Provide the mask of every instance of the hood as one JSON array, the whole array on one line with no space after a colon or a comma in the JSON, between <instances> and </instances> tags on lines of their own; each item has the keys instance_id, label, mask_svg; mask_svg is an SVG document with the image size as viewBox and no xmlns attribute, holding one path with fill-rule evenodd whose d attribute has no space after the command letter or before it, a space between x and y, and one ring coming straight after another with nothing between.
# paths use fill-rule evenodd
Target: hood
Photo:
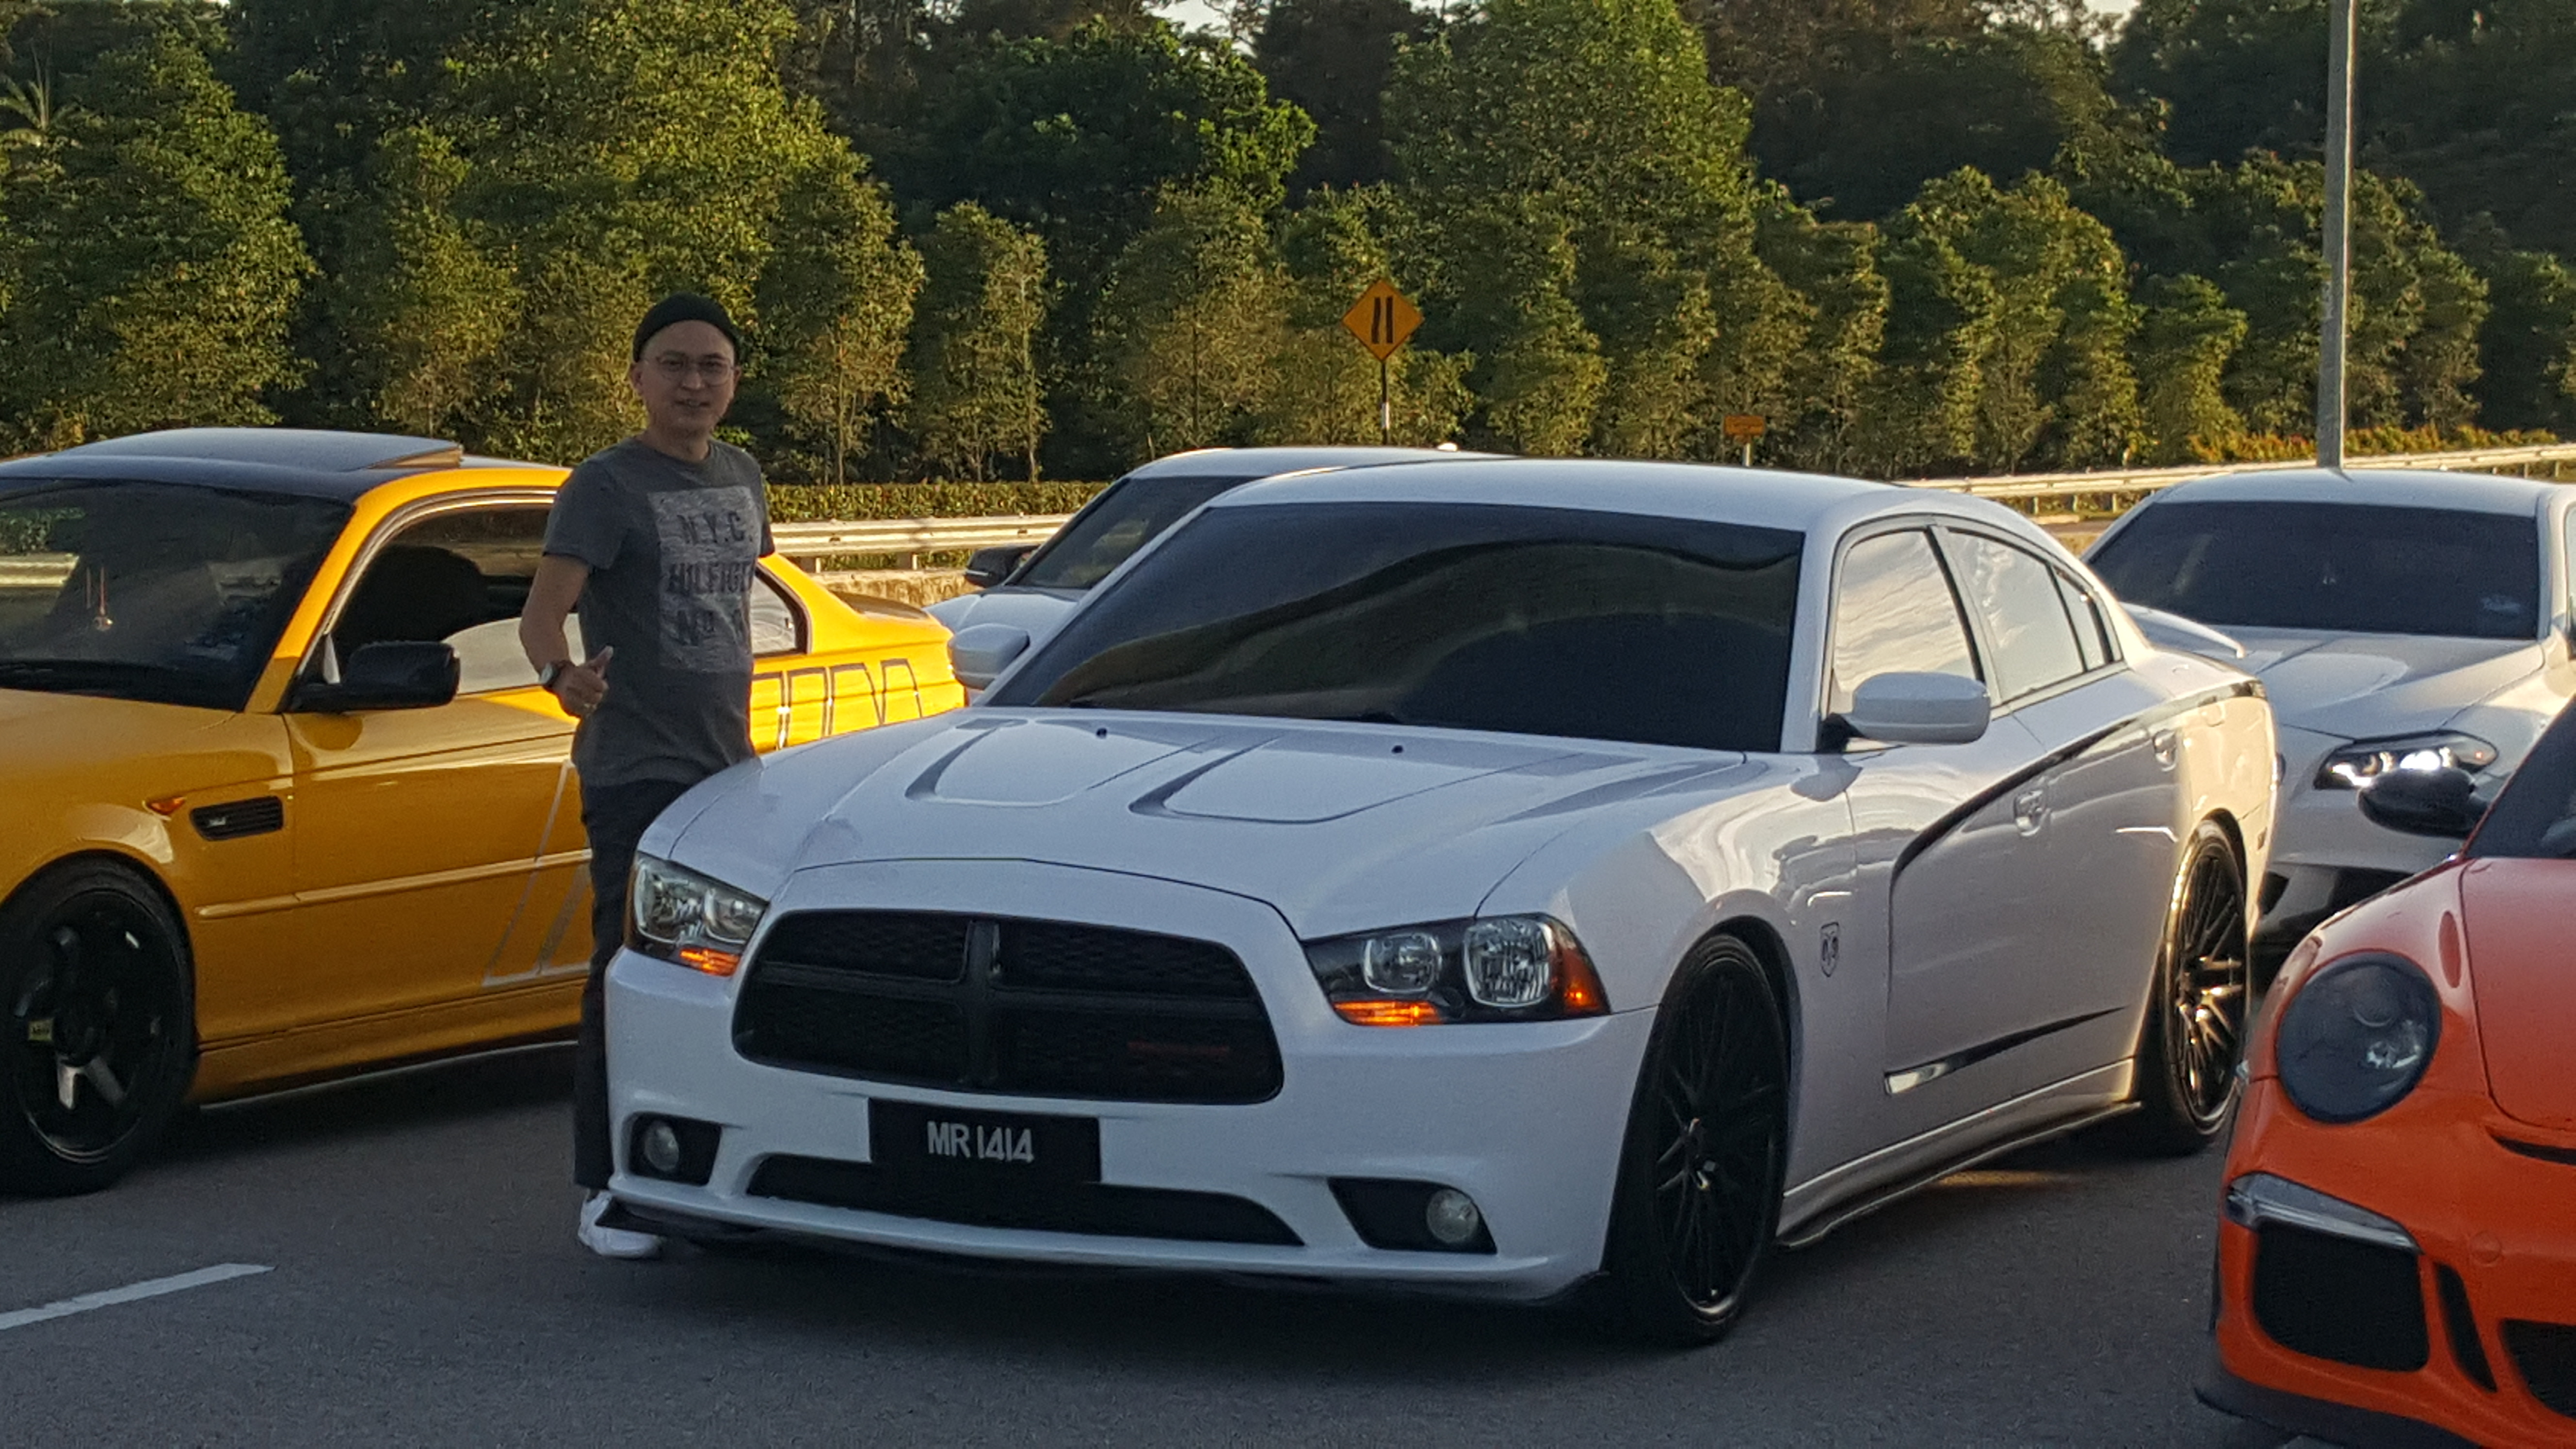
<instances>
[{"instance_id":1,"label":"hood","mask_svg":"<svg viewBox=\"0 0 2576 1449\"><path fill-rule=\"evenodd\" d=\"M1003 587L945 600L931 606L929 612L952 632L983 624L1006 624L1024 629L1034 643L1046 639L1074 609L1082 597L1043 590Z\"/></svg>"},{"instance_id":2,"label":"hood","mask_svg":"<svg viewBox=\"0 0 2576 1449\"><path fill-rule=\"evenodd\" d=\"M2565 931L2569 902L2576 901L2576 861L2488 859L2474 860L2461 875L2461 895L2471 974L2477 1005L2478 1035L2497 1107L2516 1120L2557 1131L2576 1131L2576 1056L2568 1047L2576 1038L2576 945Z\"/></svg>"},{"instance_id":3,"label":"hood","mask_svg":"<svg viewBox=\"0 0 2576 1449\"><path fill-rule=\"evenodd\" d=\"M76 774L95 790L101 770L121 775L129 764L159 762L156 777L173 790L263 778L280 772L283 763L267 739L272 729L256 729L261 748L243 750L240 726L248 717L227 711L79 694L0 689L0 758L7 761L11 787L22 794L39 777ZM277 727L276 716L260 716L267 726Z\"/></svg>"},{"instance_id":4,"label":"hood","mask_svg":"<svg viewBox=\"0 0 2576 1449\"><path fill-rule=\"evenodd\" d=\"M2538 672L2544 665L2544 646L2533 640L2487 640L2388 635L2329 636L2233 628L2228 633L2248 651L2239 666L2261 677L2279 724L2347 739L2377 738L2439 729L2463 710Z\"/></svg>"},{"instance_id":5,"label":"hood","mask_svg":"<svg viewBox=\"0 0 2576 1449\"><path fill-rule=\"evenodd\" d=\"M836 739L737 768L667 849L692 868L768 896L798 867L892 859L1016 859L1122 872L1200 885L1271 903L1305 937L1470 915L1512 868L1596 809L1657 794L1705 796L1744 787L1764 773L1741 755L1413 729L1155 714L976 710Z\"/></svg>"}]
</instances>

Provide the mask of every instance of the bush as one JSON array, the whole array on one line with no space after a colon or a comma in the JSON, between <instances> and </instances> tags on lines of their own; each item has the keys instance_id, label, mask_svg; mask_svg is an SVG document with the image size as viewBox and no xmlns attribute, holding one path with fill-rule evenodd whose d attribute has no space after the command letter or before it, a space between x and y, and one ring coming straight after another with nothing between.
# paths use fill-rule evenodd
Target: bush
<instances>
[{"instance_id":1,"label":"bush","mask_svg":"<svg viewBox=\"0 0 2576 1449\"><path fill-rule=\"evenodd\" d=\"M1073 512L1106 487L1104 483L1061 482L1021 483L964 483L816 485L771 485L768 490L770 514L775 523L1063 514Z\"/></svg>"},{"instance_id":2,"label":"bush","mask_svg":"<svg viewBox=\"0 0 2576 1449\"><path fill-rule=\"evenodd\" d=\"M2536 430L2495 431L2469 425L2446 431L2430 426L2411 428L2384 426L2351 429L2347 435L2347 452L2354 457L2548 445L2561 441L2555 434ZM2216 463L2298 461L2314 456L2314 443L2309 438L2274 434L2247 434L2212 444L2195 438L2191 444L2195 462Z\"/></svg>"}]
</instances>

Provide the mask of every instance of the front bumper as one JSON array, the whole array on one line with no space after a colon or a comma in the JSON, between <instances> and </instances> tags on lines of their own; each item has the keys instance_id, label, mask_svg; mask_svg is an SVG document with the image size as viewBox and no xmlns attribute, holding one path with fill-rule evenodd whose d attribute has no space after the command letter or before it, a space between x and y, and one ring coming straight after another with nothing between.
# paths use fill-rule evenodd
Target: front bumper
<instances>
[{"instance_id":1,"label":"front bumper","mask_svg":"<svg viewBox=\"0 0 2576 1449\"><path fill-rule=\"evenodd\" d=\"M1266 1101L1237 1105L1079 1100L894 1086L755 1063L737 1053L731 1032L738 984L622 952L609 969L606 1016L618 1167L610 1191L639 1213L898 1248L1057 1264L1284 1274L1536 1301L1560 1294L1598 1271L1628 1110L1653 1017L1651 1009L1565 1022L1385 1029L1351 1026L1331 1013L1294 936L1274 910L1243 898L1167 882L1028 863L923 862L819 869L798 875L773 909L873 906L986 912L1007 900L1009 915L1191 936L1231 946L1253 977L1279 1045L1282 1088ZM1252 1205L1285 1226L1293 1244L1008 1227L831 1205L835 1194L780 1184L870 1162L869 1101L876 1098L968 1110L1097 1118L1101 1183L1115 1191L1211 1196ZM1337 1179L1397 1179L1456 1187L1481 1208L1494 1251L1453 1253L1368 1247L1330 1185ZM717 1123L723 1128L705 1187L655 1179L628 1160L629 1126L642 1113ZM764 1164L808 1160L763 1177Z\"/></svg>"},{"instance_id":2,"label":"front bumper","mask_svg":"<svg viewBox=\"0 0 2576 1449\"><path fill-rule=\"evenodd\" d=\"M2275 967L2304 936L2325 919L2436 866L2456 850L2456 843L2403 835L2375 824L2362 814L2355 790L2317 787L2315 781L2324 761L2349 740L2286 728L2279 731L2283 773L2268 873L2260 894L2261 920L2252 946L2257 957Z\"/></svg>"},{"instance_id":3,"label":"front bumper","mask_svg":"<svg viewBox=\"0 0 2576 1449\"><path fill-rule=\"evenodd\" d=\"M2219 1234L2214 1359L2200 1386L2203 1399L2232 1412L2355 1446L2469 1443L2504 1446L2576 1444L2576 1374L2552 1342L2576 1339L2576 1143L2505 1119L2486 1098L2423 1089L2380 1118L2346 1127L2322 1127L2297 1114L2276 1081L2266 1079L2249 1088L2227 1174L2232 1186L2261 1173L2340 1203L2346 1225L2339 1228L2308 1212L2254 1226L2223 1217Z\"/></svg>"}]
</instances>

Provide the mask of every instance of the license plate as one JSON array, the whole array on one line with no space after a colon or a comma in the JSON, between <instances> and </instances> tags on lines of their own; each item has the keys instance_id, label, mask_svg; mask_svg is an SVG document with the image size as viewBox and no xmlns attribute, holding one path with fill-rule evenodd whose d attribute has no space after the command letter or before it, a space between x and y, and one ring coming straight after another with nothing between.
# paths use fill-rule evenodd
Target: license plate
<instances>
[{"instance_id":1,"label":"license plate","mask_svg":"<svg viewBox=\"0 0 2576 1449\"><path fill-rule=\"evenodd\" d=\"M963 1110L871 1098L869 1112L872 1161L888 1171L909 1176L975 1174L989 1178L1089 1182L1100 1180L1099 1128L1097 1119Z\"/></svg>"}]
</instances>

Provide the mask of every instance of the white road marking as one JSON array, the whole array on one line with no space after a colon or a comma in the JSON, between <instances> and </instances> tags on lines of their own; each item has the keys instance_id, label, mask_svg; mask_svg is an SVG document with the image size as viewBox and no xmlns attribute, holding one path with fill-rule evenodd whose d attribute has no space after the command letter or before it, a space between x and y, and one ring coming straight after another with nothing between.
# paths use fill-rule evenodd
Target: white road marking
<instances>
[{"instance_id":1,"label":"white road marking","mask_svg":"<svg viewBox=\"0 0 2576 1449\"><path fill-rule=\"evenodd\" d=\"M229 1263L216 1265L186 1273L79 1296L28 1309L0 1314L0 1332L77 1314L272 1271L271 1266Z\"/></svg>"}]
</instances>

